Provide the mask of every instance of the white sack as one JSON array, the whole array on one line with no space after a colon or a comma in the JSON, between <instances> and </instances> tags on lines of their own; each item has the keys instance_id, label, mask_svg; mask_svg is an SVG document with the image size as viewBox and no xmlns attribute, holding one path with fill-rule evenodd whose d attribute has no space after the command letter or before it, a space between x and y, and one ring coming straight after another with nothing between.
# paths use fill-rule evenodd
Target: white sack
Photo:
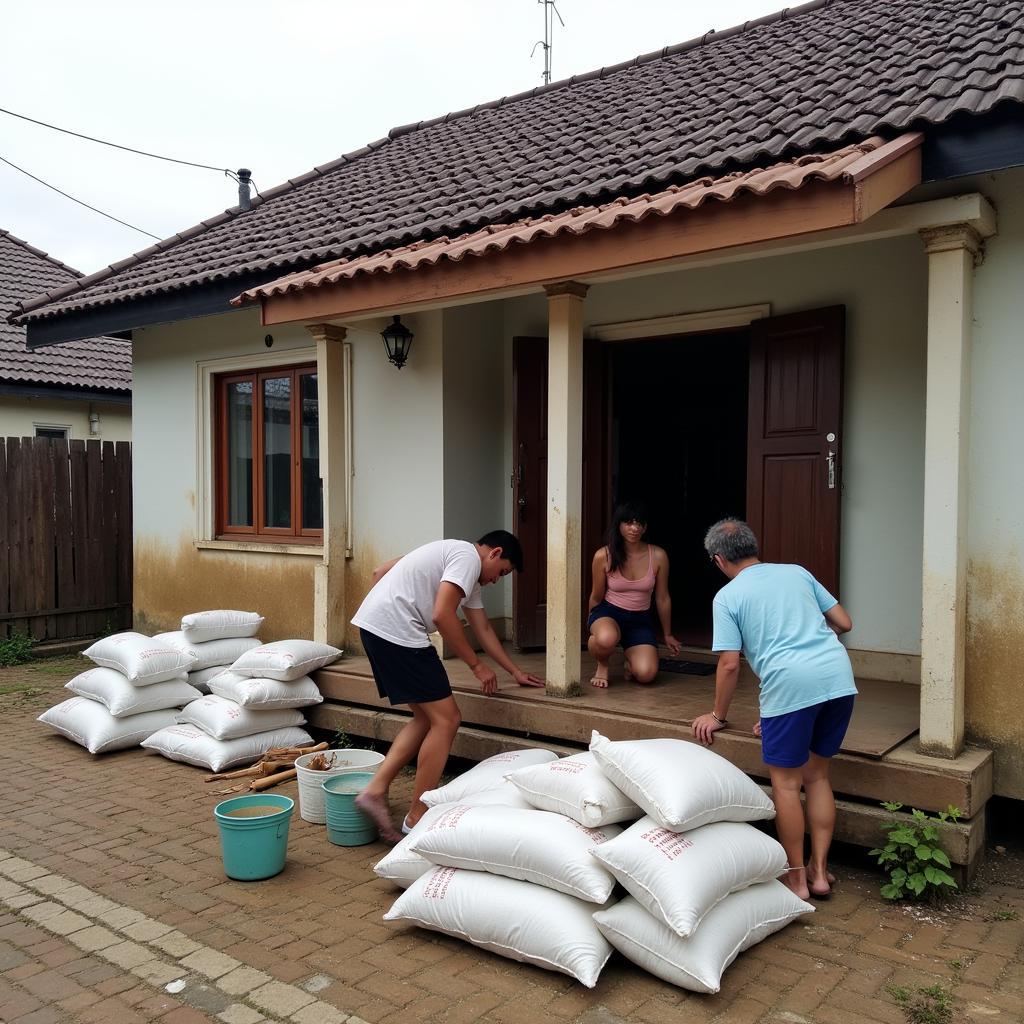
<instances>
[{"instance_id":1,"label":"white sack","mask_svg":"<svg viewBox=\"0 0 1024 1024\"><path fill-rule=\"evenodd\" d=\"M137 746L151 734L173 724L175 709L167 709L116 718L99 702L86 697L75 696L40 714L38 721L85 748L93 755Z\"/></svg>"},{"instance_id":2,"label":"white sack","mask_svg":"<svg viewBox=\"0 0 1024 1024\"><path fill-rule=\"evenodd\" d=\"M593 922L593 905L548 888L482 872L439 867L417 879L384 916L384 920L409 920L425 928L451 935L503 956L573 977L592 989L612 950Z\"/></svg>"},{"instance_id":3,"label":"white sack","mask_svg":"<svg viewBox=\"0 0 1024 1024\"><path fill-rule=\"evenodd\" d=\"M393 882L401 888L407 888L414 881L435 866L412 849L415 842L438 816L456 805L443 804L428 809L409 833L397 844L372 869L379 877ZM528 808L527 804L512 786L504 785L498 788L469 796L460 802L462 806L479 806L496 805L508 807Z\"/></svg>"},{"instance_id":4,"label":"white sack","mask_svg":"<svg viewBox=\"0 0 1024 1024\"><path fill-rule=\"evenodd\" d=\"M142 687L135 686L121 673L113 669L97 667L81 673L65 684L65 688L76 694L99 702L116 718L171 708L178 709L201 695L197 689L180 679L173 679Z\"/></svg>"},{"instance_id":5,"label":"white sack","mask_svg":"<svg viewBox=\"0 0 1024 1024\"><path fill-rule=\"evenodd\" d=\"M691 991L713 994L719 992L722 974L739 953L784 927L798 916L815 911L814 907L798 898L782 882L770 881L746 888L729 896L710 912L692 937L683 939L649 914L631 897L595 914L594 921L609 942L629 960L663 980Z\"/></svg>"},{"instance_id":6,"label":"white sack","mask_svg":"<svg viewBox=\"0 0 1024 1024\"><path fill-rule=\"evenodd\" d=\"M123 632L98 640L82 653L98 665L121 672L135 685L142 686L171 679L185 679L188 671L194 668L194 657L137 632Z\"/></svg>"},{"instance_id":7,"label":"white sack","mask_svg":"<svg viewBox=\"0 0 1024 1024\"><path fill-rule=\"evenodd\" d=\"M644 813L637 804L615 787L598 766L594 755L588 751L542 764L519 769L506 775L506 779L518 789L532 807L565 815L591 828L618 822L635 820Z\"/></svg>"},{"instance_id":8,"label":"white sack","mask_svg":"<svg viewBox=\"0 0 1024 1024\"><path fill-rule=\"evenodd\" d=\"M679 833L662 828L650 817L645 817L617 837L595 849L593 854L647 911L682 937L690 937L708 912L730 893L754 884L778 878L786 869L787 857L780 844L751 825L737 822L717 822Z\"/></svg>"},{"instance_id":9,"label":"white sack","mask_svg":"<svg viewBox=\"0 0 1024 1024\"><path fill-rule=\"evenodd\" d=\"M297 679L340 658L343 652L332 646L302 639L290 639L259 646L241 655L230 667L235 674L288 681Z\"/></svg>"},{"instance_id":10,"label":"white sack","mask_svg":"<svg viewBox=\"0 0 1024 1024\"><path fill-rule=\"evenodd\" d=\"M663 827L679 833L715 821L749 821L774 818L773 803L746 774L726 759L697 743L667 738L613 742L594 730L590 746L601 769L617 787L631 798Z\"/></svg>"},{"instance_id":11,"label":"white sack","mask_svg":"<svg viewBox=\"0 0 1024 1024\"><path fill-rule=\"evenodd\" d=\"M243 654L260 646L261 642L256 638L227 638L197 643L189 642L180 631L157 634L154 638L178 650L192 655L195 659L190 671L216 667L228 667Z\"/></svg>"},{"instance_id":12,"label":"white sack","mask_svg":"<svg viewBox=\"0 0 1024 1024\"><path fill-rule=\"evenodd\" d=\"M198 690L202 694L211 693L209 683L212 678L228 670L225 666L212 666L204 669L189 671L187 680L189 684Z\"/></svg>"},{"instance_id":13,"label":"white sack","mask_svg":"<svg viewBox=\"0 0 1024 1024\"><path fill-rule=\"evenodd\" d=\"M291 726L300 726L306 724L303 715L298 710L261 710L244 708L233 701L217 695L199 696L177 714L176 723L195 725L214 738L224 740L241 738Z\"/></svg>"},{"instance_id":14,"label":"white sack","mask_svg":"<svg viewBox=\"0 0 1024 1024\"><path fill-rule=\"evenodd\" d=\"M321 703L323 698L317 686L310 677L305 676L286 682L274 679L256 678L240 675L230 670L224 670L209 681L210 692L234 701L243 707L267 709L278 708L299 708Z\"/></svg>"},{"instance_id":15,"label":"white sack","mask_svg":"<svg viewBox=\"0 0 1024 1024\"><path fill-rule=\"evenodd\" d=\"M216 740L202 730L190 725L172 725L161 729L140 745L156 751L169 759L208 768L215 773L257 761L268 749L276 747L301 747L314 745L312 739L303 729L291 727L232 740Z\"/></svg>"},{"instance_id":16,"label":"white sack","mask_svg":"<svg viewBox=\"0 0 1024 1024\"><path fill-rule=\"evenodd\" d=\"M551 751L531 748L496 754L484 760L443 787L424 793L421 798L428 807L440 804L462 801L466 796L492 789L504 782L504 776L518 768L549 762L557 759L557 755Z\"/></svg>"},{"instance_id":17,"label":"white sack","mask_svg":"<svg viewBox=\"0 0 1024 1024\"><path fill-rule=\"evenodd\" d=\"M210 610L185 615L181 621L180 630L185 640L191 643L202 643L222 639L252 637L257 634L264 620L262 616L255 612L232 610Z\"/></svg>"},{"instance_id":18,"label":"white sack","mask_svg":"<svg viewBox=\"0 0 1024 1024\"><path fill-rule=\"evenodd\" d=\"M590 855L593 850L620 833L618 826L611 825L598 829L590 829L565 816L535 809L521 810L497 806L470 807L458 804L434 818L412 846L413 851L435 864L491 873L535 883L592 903L605 904L615 884L612 875Z\"/></svg>"}]
</instances>

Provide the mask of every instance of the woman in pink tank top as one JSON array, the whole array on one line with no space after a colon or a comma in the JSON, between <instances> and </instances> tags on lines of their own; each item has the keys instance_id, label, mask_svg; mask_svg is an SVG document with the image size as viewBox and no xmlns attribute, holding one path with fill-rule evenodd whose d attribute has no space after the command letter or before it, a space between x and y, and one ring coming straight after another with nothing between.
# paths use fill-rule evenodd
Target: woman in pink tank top
<instances>
[{"instance_id":1,"label":"woman in pink tank top","mask_svg":"<svg viewBox=\"0 0 1024 1024\"><path fill-rule=\"evenodd\" d=\"M603 689L609 685L609 659L618 645L624 648L626 660L626 677L641 683L649 683L656 677L659 665L657 641L651 610L656 609L668 649L674 656L682 648L671 632L671 601L668 589L669 561L664 550L643 540L647 525L647 511L640 502L624 502L615 509L608 535L608 543L594 554L588 624L589 632L588 649L598 662L590 684Z\"/></svg>"}]
</instances>

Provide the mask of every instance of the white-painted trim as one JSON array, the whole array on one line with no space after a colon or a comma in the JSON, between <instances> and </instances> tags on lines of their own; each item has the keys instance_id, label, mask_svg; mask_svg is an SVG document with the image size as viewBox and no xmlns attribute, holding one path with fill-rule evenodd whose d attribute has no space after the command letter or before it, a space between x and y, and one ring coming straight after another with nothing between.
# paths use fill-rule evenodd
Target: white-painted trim
<instances>
[{"instance_id":1,"label":"white-painted trim","mask_svg":"<svg viewBox=\"0 0 1024 1024\"><path fill-rule=\"evenodd\" d=\"M588 339L605 342L621 341L670 335L704 333L710 331L746 326L756 320L768 317L771 313L770 303L761 303L741 307L693 312L640 320L593 325L585 331Z\"/></svg>"},{"instance_id":2,"label":"white-painted trim","mask_svg":"<svg viewBox=\"0 0 1024 1024\"><path fill-rule=\"evenodd\" d=\"M323 554L323 547L311 545L296 545L256 542L216 540L202 540L194 542L194 547L198 549L238 551L263 553L278 555L284 554L291 555L310 556L321 558Z\"/></svg>"},{"instance_id":3,"label":"white-painted trim","mask_svg":"<svg viewBox=\"0 0 1024 1024\"><path fill-rule=\"evenodd\" d=\"M316 348L310 347L197 361L196 405L196 513L195 536L197 546L233 545L232 550L254 550L283 551L288 545L251 544L247 542L215 541L213 431L213 408L212 379L216 374L316 362ZM321 555L322 549L317 547L311 549Z\"/></svg>"},{"instance_id":4,"label":"white-painted trim","mask_svg":"<svg viewBox=\"0 0 1024 1024\"><path fill-rule=\"evenodd\" d=\"M346 524L345 557L350 560L353 556L354 543L353 518L353 479L355 474L353 438L352 385L352 343L345 340L343 350L343 359L345 382L345 407L344 411L345 433L345 460L348 483L346 490Z\"/></svg>"}]
</instances>

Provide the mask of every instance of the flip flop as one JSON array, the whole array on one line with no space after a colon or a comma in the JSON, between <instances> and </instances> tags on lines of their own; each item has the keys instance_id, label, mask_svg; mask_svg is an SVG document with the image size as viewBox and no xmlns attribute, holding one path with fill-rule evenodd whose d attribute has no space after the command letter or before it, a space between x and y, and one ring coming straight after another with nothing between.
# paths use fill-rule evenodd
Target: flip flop
<instances>
[{"instance_id":1,"label":"flip flop","mask_svg":"<svg viewBox=\"0 0 1024 1024\"><path fill-rule=\"evenodd\" d=\"M401 825L401 829L402 833L406 835L410 834L413 830L414 825L409 827L407 815L403 820Z\"/></svg>"}]
</instances>

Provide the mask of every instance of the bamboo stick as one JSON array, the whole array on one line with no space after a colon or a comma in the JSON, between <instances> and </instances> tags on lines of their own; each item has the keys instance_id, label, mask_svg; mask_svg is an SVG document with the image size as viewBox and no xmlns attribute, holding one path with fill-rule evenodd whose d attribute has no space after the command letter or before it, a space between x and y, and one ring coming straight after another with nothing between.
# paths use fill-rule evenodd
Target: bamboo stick
<instances>
[{"instance_id":1,"label":"bamboo stick","mask_svg":"<svg viewBox=\"0 0 1024 1024\"><path fill-rule=\"evenodd\" d=\"M253 779L250 783L250 790L255 791L261 791L277 785L282 782L295 778L297 775L297 769L292 768L260 779Z\"/></svg>"}]
</instances>

